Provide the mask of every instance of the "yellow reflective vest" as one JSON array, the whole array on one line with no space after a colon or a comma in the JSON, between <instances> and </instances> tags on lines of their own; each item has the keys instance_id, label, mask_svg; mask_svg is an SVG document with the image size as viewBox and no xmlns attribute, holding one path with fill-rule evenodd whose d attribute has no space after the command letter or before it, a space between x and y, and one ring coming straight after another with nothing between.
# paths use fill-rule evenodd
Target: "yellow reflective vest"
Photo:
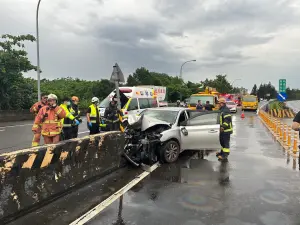
<instances>
[{"instance_id":1,"label":"yellow reflective vest","mask_svg":"<svg viewBox=\"0 0 300 225\"><path fill-rule=\"evenodd\" d=\"M98 109L99 121L100 123L100 113L98 107L97 107L93 104L88 107L91 109L90 116L90 122L92 123L96 123L97 121L97 111Z\"/></svg>"},{"instance_id":2,"label":"yellow reflective vest","mask_svg":"<svg viewBox=\"0 0 300 225\"><path fill-rule=\"evenodd\" d=\"M75 119L75 118L69 110L67 105L63 104L61 104L60 107L62 107L66 113L66 118L61 120L61 121L63 125L63 127L71 127L74 119Z\"/></svg>"}]
</instances>

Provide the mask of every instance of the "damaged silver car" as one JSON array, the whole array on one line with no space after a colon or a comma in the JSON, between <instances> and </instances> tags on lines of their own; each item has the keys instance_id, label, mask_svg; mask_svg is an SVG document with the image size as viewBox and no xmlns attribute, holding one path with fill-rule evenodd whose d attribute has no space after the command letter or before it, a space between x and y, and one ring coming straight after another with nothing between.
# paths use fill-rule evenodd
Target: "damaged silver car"
<instances>
[{"instance_id":1,"label":"damaged silver car","mask_svg":"<svg viewBox=\"0 0 300 225\"><path fill-rule=\"evenodd\" d=\"M139 116L132 116L128 118L128 125L125 131L125 136L126 144L124 150L124 155L126 159L136 166L143 164L152 164L158 161L162 162L171 163L177 160L180 153L185 150L220 150L219 137L219 111L205 112L201 112L179 107L170 107L168 108L157 108L147 109Z\"/></svg>"}]
</instances>

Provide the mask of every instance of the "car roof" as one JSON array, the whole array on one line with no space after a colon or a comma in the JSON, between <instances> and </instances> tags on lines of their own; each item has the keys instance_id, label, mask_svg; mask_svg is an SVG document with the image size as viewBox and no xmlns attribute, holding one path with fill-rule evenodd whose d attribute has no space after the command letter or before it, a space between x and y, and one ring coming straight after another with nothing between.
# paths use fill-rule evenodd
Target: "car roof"
<instances>
[{"instance_id":1,"label":"car roof","mask_svg":"<svg viewBox=\"0 0 300 225\"><path fill-rule=\"evenodd\" d=\"M158 107L156 108L147 108L147 110L154 110L169 111L179 111L187 109L183 107Z\"/></svg>"}]
</instances>

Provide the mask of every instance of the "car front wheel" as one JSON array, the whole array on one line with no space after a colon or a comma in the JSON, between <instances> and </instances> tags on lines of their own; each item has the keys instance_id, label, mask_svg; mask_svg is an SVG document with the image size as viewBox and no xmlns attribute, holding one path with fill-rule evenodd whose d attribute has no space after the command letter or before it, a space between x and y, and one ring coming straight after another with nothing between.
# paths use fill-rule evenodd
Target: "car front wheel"
<instances>
[{"instance_id":1,"label":"car front wheel","mask_svg":"<svg viewBox=\"0 0 300 225\"><path fill-rule=\"evenodd\" d=\"M177 161L178 157L179 157L180 149L179 145L176 141L172 140L169 141L163 144L160 153L160 157L163 161L168 163L172 163L176 161Z\"/></svg>"}]
</instances>

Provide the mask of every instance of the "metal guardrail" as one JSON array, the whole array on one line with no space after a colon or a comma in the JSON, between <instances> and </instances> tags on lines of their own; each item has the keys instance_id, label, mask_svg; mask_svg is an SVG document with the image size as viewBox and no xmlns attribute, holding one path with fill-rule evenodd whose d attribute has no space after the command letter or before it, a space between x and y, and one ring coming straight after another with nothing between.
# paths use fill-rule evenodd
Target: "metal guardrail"
<instances>
[{"instance_id":1,"label":"metal guardrail","mask_svg":"<svg viewBox=\"0 0 300 225\"><path fill-rule=\"evenodd\" d=\"M291 109L296 113L298 113L300 110L300 100L295 100L297 101L289 101L287 102L287 106Z\"/></svg>"}]
</instances>

